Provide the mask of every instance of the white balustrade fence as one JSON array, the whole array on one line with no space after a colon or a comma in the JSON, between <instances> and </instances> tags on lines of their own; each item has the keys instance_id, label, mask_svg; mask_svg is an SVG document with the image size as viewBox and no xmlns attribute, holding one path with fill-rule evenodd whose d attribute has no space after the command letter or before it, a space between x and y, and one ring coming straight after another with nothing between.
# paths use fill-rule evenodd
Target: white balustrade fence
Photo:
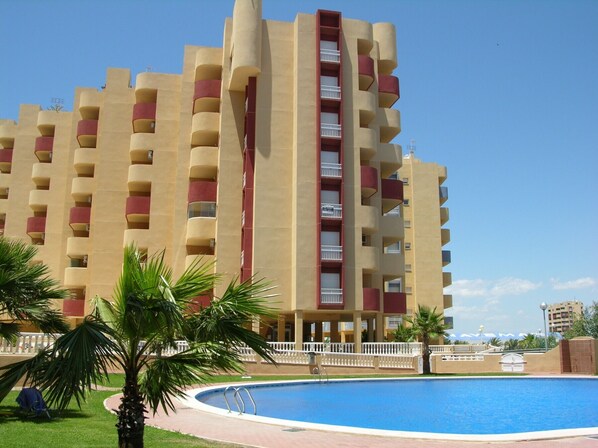
<instances>
[{"instance_id":1,"label":"white balustrade fence","mask_svg":"<svg viewBox=\"0 0 598 448\"><path fill-rule=\"evenodd\" d=\"M422 355L422 343L409 343L391 342L389 343L362 343L362 353L381 355Z\"/></svg>"},{"instance_id":2,"label":"white balustrade fence","mask_svg":"<svg viewBox=\"0 0 598 448\"><path fill-rule=\"evenodd\" d=\"M12 344L3 339L0 339L0 354L36 354L38 351L51 345L60 335L37 333L21 333L16 342Z\"/></svg>"}]
</instances>

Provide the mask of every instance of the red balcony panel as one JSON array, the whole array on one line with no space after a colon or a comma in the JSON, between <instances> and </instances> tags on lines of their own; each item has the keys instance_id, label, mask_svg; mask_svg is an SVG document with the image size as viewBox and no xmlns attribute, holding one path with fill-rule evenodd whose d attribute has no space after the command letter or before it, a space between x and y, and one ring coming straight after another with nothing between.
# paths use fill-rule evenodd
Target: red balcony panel
<instances>
[{"instance_id":1,"label":"red balcony panel","mask_svg":"<svg viewBox=\"0 0 598 448\"><path fill-rule=\"evenodd\" d=\"M126 215L149 215L150 209L151 197L147 196L131 196L127 197L126 204Z\"/></svg>"},{"instance_id":2,"label":"red balcony panel","mask_svg":"<svg viewBox=\"0 0 598 448\"><path fill-rule=\"evenodd\" d=\"M188 307L190 312L197 312L204 308L210 306L213 296L213 292L209 290L206 294L194 297L191 300Z\"/></svg>"},{"instance_id":3,"label":"red balcony panel","mask_svg":"<svg viewBox=\"0 0 598 448\"><path fill-rule=\"evenodd\" d=\"M364 55L358 55L358 71L360 78L360 89L367 90L372 83L374 79L374 63L373 59L368 56Z\"/></svg>"},{"instance_id":4,"label":"red balcony panel","mask_svg":"<svg viewBox=\"0 0 598 448\"><path fill-rule=\"evenodd\" d=\"M396 179L381 179L381 191L383 199L390 199L394 200L403 201L403 181Z\"/></svg>"},{"instance_id":5,"label":"red balcony panel","mask_svg":"<svg viewBox=\"0 0 598 448\"><path fill-rule=\"evenodd\" d=\"M13 152L13 148L8 148L4 149L0 149L0 163L12 163Z\"/></svg>"},{"instance_id":6,"label":"red balcony panel","mask_svg":"<svg viewBox=\"0 0 598 448\"><path fill-rule=\"evenodd\" d=\"M384 300L384 314L406 314L407 310L407 302L406 293L400 292L384 292L383 296Z\"/></svg>"},{"instance_id":7,"label":"red balcony panel","mask_svg":"<svg viewBox=\"0 0 598 448\"><path fill-rule=\"evenodd\" d=\"M378 78L378 88L380 95L388 96L388 101L385 105L386 107L390 107L400 98L399 81L396 76L388 75L384 75L380 74Z\"/></svg>"},{"instance_id":8,"label":"red balcony panel","mask_svg":"<svg viewBox=\"0 0 598 448\"><path fill-rule=\"evenodd\" d=\"M42 136L36 138L35 144L34 148L35 152L42 151L47 152L51 152L53 149L53 143L54 137L52 136Z\"/></svg>"},{"instance_id":9,"label":"red balcony panel","mask_svg":"<svg viewBox=\"0 0 598 448\"><path fill-rule=\"evenodd\" d=\"M84 136L92 136L97 135L98 125L98 120L93 120L90 119L86 120L79 120L77 127L77 137Z\"/></svg>"},{"instance_id":10,"label":"red balcony panel","mask_svg":"<svg viewBox=\"0 0 598 448\"><path fill-rule=\"evenodd\" d=\"M38 233L45 233L46 217L30 217L27 221L27 234Z\"/></svg>"},{"instance_id":11,"label":"red balcony panel","mask_svg":"<svg viewBox=\"0 0 598 448\"><path fill-rule=\"evenodd\" d=\"M156 103L136 103L133 108L133 121L141 119L155 120L156 114Z\"/></svg>"},{"instance_id":12,"label":"red balcony panel","mask_svg":"<svg viewBox=\"0 0 598 448\"><path fill-rule=\"evenodd\" d=\"M189 183L188 200L189 203L198 202L216 202L217 192L217 182L213 181L193 181Z\"/></svg>"},{"instance_id":13,"label":"red balcony panel","mask_svg":"<svg viewBox=\"0 0 598 448\"><path fill-rule=\"evenodd\" d=\"M85 310L85 300L75 299L63 299L63 314L68 317L83 317Z\"/></svg>"},{"instance_id":14,"label":"red balcony panel","mask_svg":"<svg viewBox=\"0 0 598 448\"><path fill-rule=\"evenodd\" d=\"M377 288L363 288L363 309L370 311L380 311L380 290Z\"/></svg>"},{"instance_id":15,"label":"red balcony panel","mask_svg":"<svg viewBox=\"0 0 598 448\"><path fill-rule=\"evenodd\" d=\"M89 224L90 222L91 207L72 207L70 211L69 220L69 224Z\"/></svg>"},{"instance_id":16,"label":"red balcony panel","mask_svg":"<svg viewBox=\"0 0 598 448\"><path fill-rule=\"evenodd\" d=\"M209 80L200 80L195 82L194 100L201 98L220 98L221 92L221 80Z\"/></svg>"},{"instance_id":17,"label":"red balcony panel","mask_svg":"<svg viewBox=\"0 0 598 448\"><path fill-rule=\"evenodd\" d=\"M378 172L376 168L368 166L361 166L361 183L362 193L365 197L369 197L378 191Z\"/></svg>"}]
</instances>

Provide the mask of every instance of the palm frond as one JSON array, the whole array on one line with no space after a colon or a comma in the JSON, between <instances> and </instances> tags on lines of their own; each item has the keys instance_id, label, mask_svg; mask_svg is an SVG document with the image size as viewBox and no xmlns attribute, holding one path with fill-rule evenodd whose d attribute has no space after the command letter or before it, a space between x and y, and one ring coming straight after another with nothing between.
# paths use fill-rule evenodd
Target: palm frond
<instances>
[{"instance_id":1,"label":"palm frond","mask_svg":"<svg viewBox=\"0 0 598 448\"><path fill-rule=\"evenodd\" d=\"M140 390L154 414L159 406L167 412L174 409L173 399L183 395L185 387L191 384L205 383L209 377L217 371L229 371L242 372L241 364L236 354L217 343L208 342L192 344L190 349L170 357L158 358L149 363L146 369L140 377Z\"/></svg>"},{"instance_id":2,"label":"palm frond","mask_svg":"<svg viewBox=\"0 0 598 448\"><path fill-rule=\"evenodd\" d=\"M8 365L0 367L0 403L17 384L22 378L24 381L24 385L28 383L31 377L36 377L36 373L43 370L49 359L49 349L43 349L36 356ZM32 385L37 385L35 381L31 381Z\"/></svg>"},{"instance_id":3,"label":"palm frond","mask_svg":"<svg viewBox=\"0 0 598 448\"><path fill-rule=\"evenodd\" d=\"M19 333L19 328L20 328L18 324L14 322L0 322L0 339L4 339L11 343L16 343Z\"/></svg>"}]
</instances>

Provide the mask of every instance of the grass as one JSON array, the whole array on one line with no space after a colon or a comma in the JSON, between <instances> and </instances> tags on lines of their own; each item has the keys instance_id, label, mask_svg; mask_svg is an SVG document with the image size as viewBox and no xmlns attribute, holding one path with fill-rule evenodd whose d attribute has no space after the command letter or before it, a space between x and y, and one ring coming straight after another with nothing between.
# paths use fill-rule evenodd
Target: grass
<instances>
[{"instance_id":1,"label":"grass","mask_svg":"<svg viewBox=\"0 0 598 448\"><path fill-rule=\"evenodd\" d=\"M116 392L112 391L92 391L80 410L75 404L60 415L52 414L52 420L42 417L32 418L21 413L15 401L18 392L12 391L0 405L0 423L1 445L13 448L28 448L32 446L42 446L46 448L97 447L117 447L116 416L104 410L103 401ZM145 446L149 448L176 447L220 448L239 448L239 445L218 443L181 434L166 431L146 426L145 431ZM221 375L212 378L210 383L245 382L308 379L313 379L312 375L282 376L255 376L251 378L242 378L238 375ZM113 388L121 388L124 382L124 374L112 374L101 385ZM330 376L330 378L371 378L371 376L359 375ZM428 375L424 377L455 376L469 376L467 375ZM420 378L423 375L402 375L407 377ZM394 378L398 375L385 375L377 377Z\"/></svg>"}]
</instances>

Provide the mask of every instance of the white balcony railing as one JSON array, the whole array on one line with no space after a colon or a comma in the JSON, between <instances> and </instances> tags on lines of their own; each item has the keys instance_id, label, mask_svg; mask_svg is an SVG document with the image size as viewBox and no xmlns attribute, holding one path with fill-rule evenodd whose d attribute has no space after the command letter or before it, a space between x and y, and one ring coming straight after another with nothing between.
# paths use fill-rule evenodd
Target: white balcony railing
<instances>
[{"instance_id":1,"label":"white balcony railing","mask_svg":"<svg viewBox=\"0 0 598 448\"><path fill-rule=\"evenodd\" d=\"M326 62L340 63L340 52L339 50L327 49L320 49L320 60Z\"/></svg>"},{"instance_id":2,"label":"white balcony railing","mask_svg":"<svg viewBox=\"0 0 598 448\"><path fill-rule=\"evenodd\" d=\"M341 125L339 124L322 123L321 126L321 137L336 138L341 138Z\"/></svg>"},{"instance_id":3,"label":"white balcony railing","mask_svg":"<svg viewBox=\"0 0 598 448\"><path fill-rule=\"evenodd\" d=\"M401 216L400 206L397 206L395 207L384 214L384 216Z\"/></svg>"},{"instance_id":4,"label":"white balcony railing","mask_svg":"<svg viewBox=\"0 0 598 448\"><path fill-rule=\"evenodd\" d=\"M328 261L342 261L342 246L322 245L321 248L321 259Z\"/></svg>"},{"instance_id":5,"label":"white balcony railing","mask_svg":"<svg viewBox=\"0 0 598 448\"><path fill-rule=\"evenodd\" d=\"M343 304L343 298L342 289L338 288L321 288L321 304Z\"/></svg>"},{"instance_id":6,"label":"white balcony railing","mask_svg":"<svg viewBox=\"0 0 598 448\"><path fill-rule=\"evenodd\" d=\"M324 218L338 218L338 219L342 218L342 204L321 203L321 217Z\"/></svg>"},{"instance_id":7,"label":"white balcony railing","mask_svg":"<svg viewBox=\"0 0 598 448\"><path fill-rule=\"evenodd\" d=\"M321 177L334 178L342 178L342 167L340 163L335 163L321 162Z\"/></svg>"},{"instance_id":8,"label":"white balcony railing","mask_svg":"<svg viewBox=\"0 0 598 448\"><path fill-rule=\"evenodd\" d=\"M331 99L340 100L341 98L341 88L338 86L333 86L321 85L321 98L327 99Z\"/></svg>"}]
</instances>

